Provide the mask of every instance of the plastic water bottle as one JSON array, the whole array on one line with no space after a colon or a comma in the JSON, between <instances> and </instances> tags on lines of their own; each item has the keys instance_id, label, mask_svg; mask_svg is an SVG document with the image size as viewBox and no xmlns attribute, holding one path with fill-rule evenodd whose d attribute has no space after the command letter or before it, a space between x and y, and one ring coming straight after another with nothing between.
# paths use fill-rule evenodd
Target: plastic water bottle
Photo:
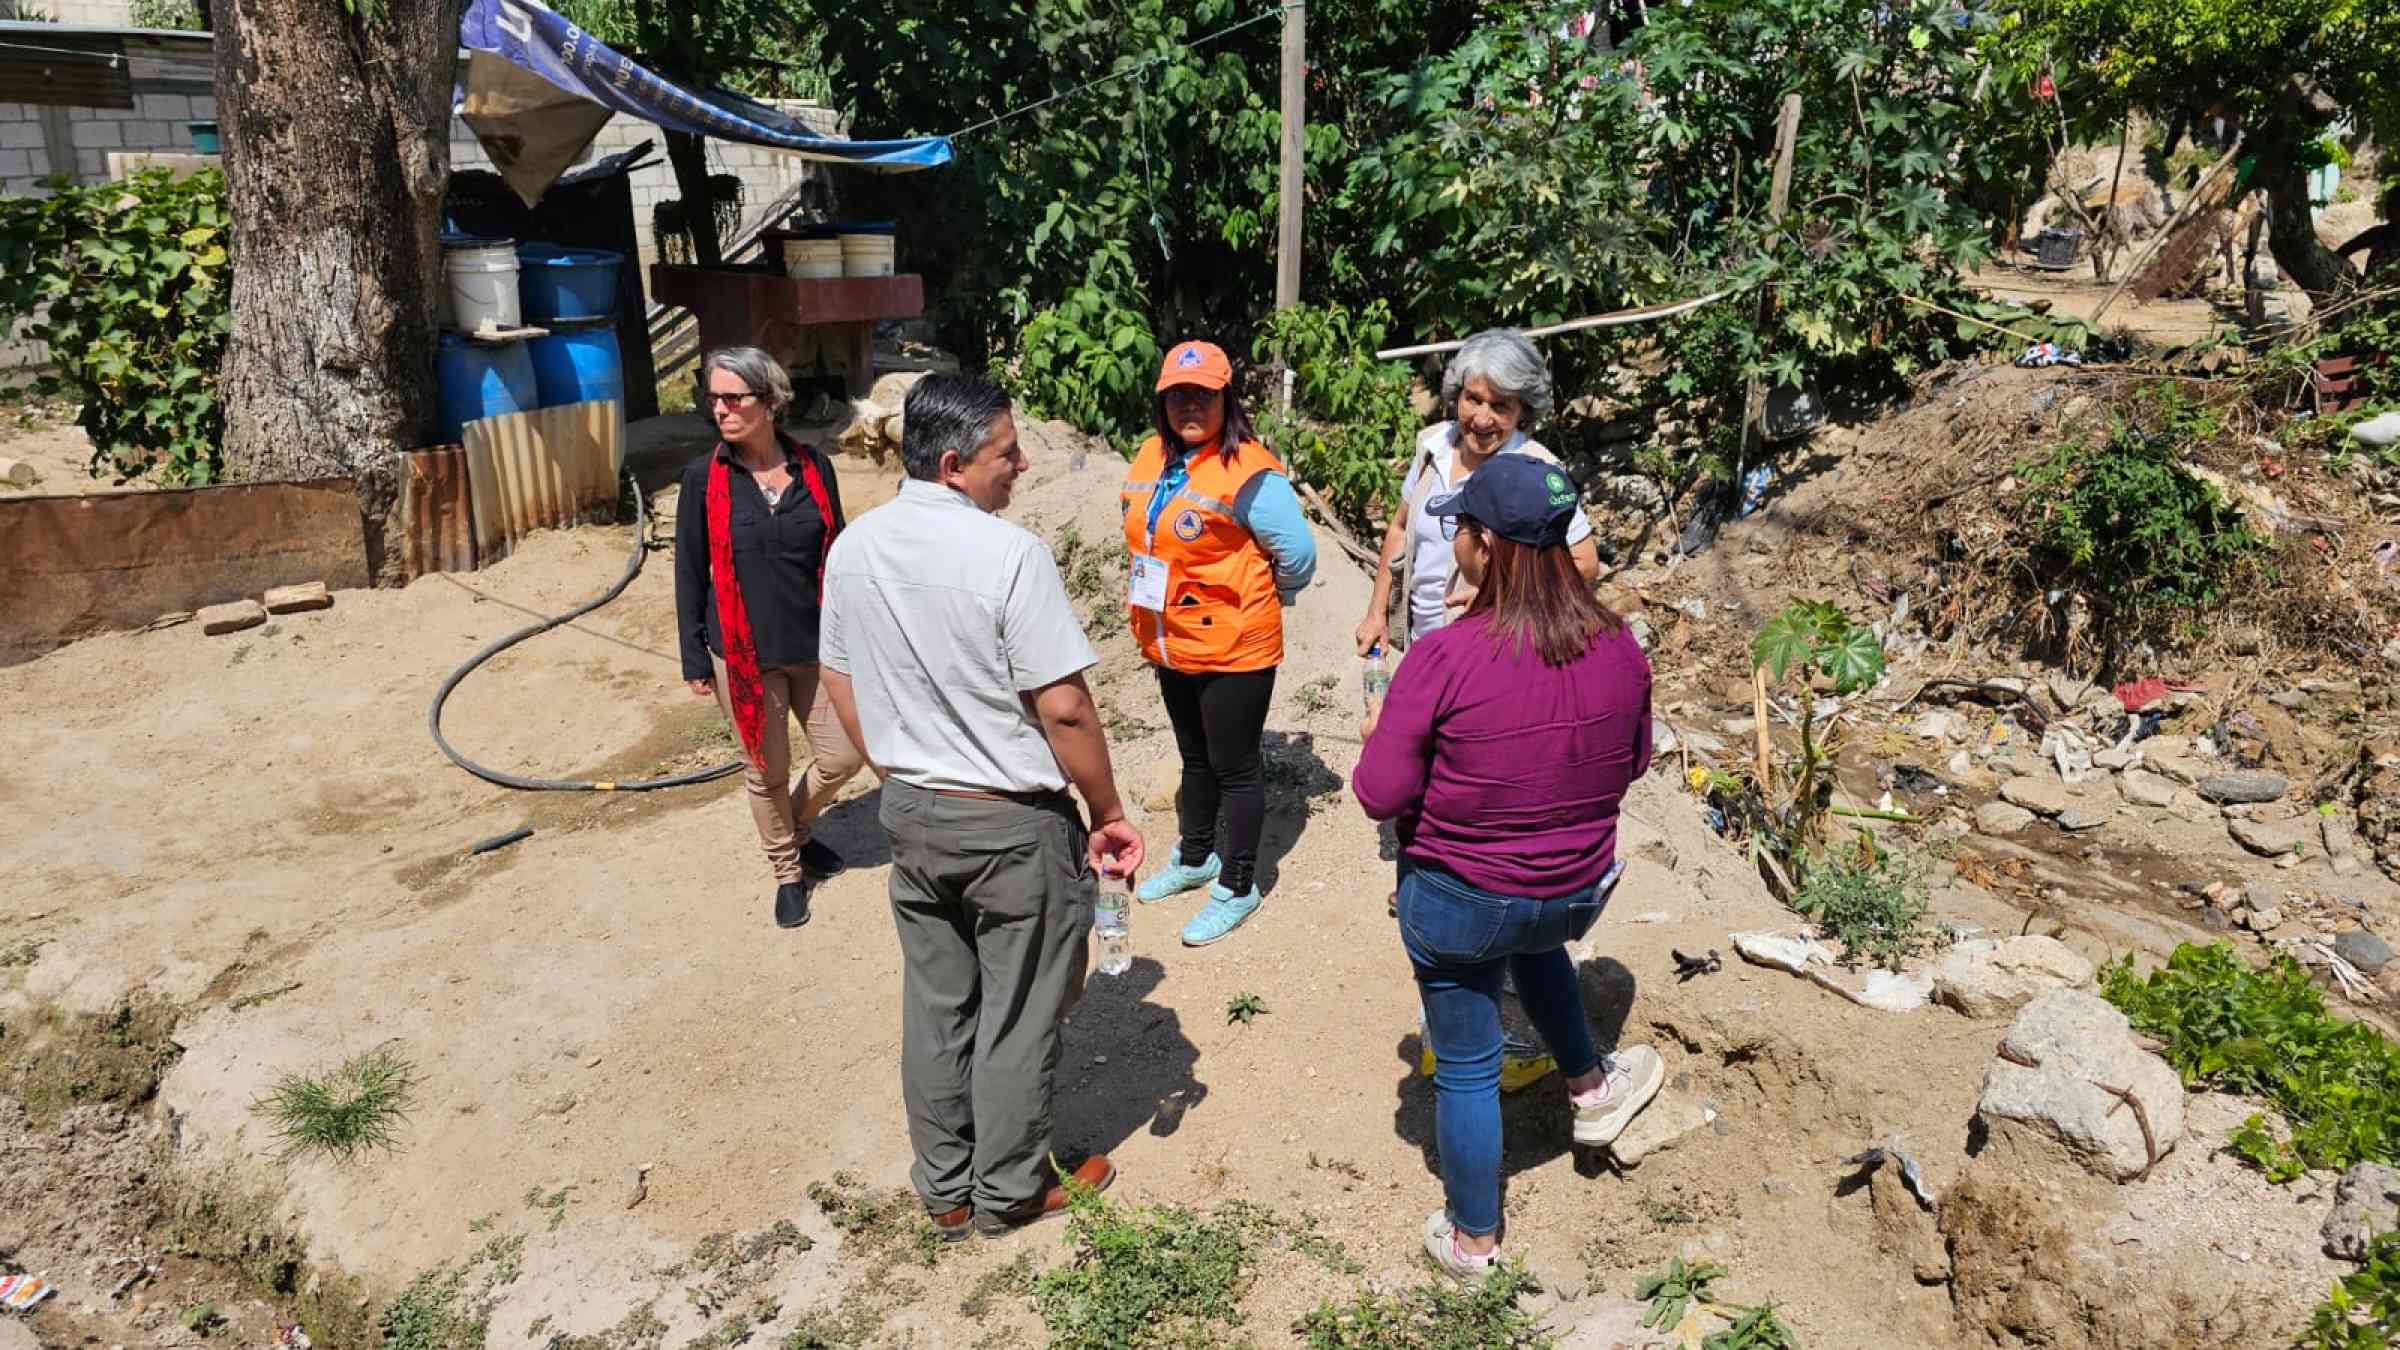
<instances>
[{"instance_id":1,"label":"plastic water bottle","mask_svg":"<svg viewBox=\"0 0 2400 1350\"><path fill-rule=\"evenodd\" d=\"M1130 893L1104 890L1097 899L1095 907L1095 930L1099 950L1098 973L1111 976L1123 974L1130 968L1129 911L1127 903Z\"/></svg>"},{"instance_id":2,"label":"plastic water bottle","mask_svg":"<svg viewBox=\"0 0 2400 1350\"><path fill-rule=\"evenodd\" d=\"M1362 684L1367 711L1371 714L1388 691L1391 681L1391 675L1385 661L1380 644L1371 646L1365 659L1362 674Z\"/></svg>"}]
</instances>

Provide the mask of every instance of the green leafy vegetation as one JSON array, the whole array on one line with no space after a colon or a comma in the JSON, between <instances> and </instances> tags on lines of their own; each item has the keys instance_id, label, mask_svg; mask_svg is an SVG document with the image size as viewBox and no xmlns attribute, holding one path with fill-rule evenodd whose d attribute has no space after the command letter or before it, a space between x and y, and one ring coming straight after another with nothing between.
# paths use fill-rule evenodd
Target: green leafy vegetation
<instances>
[{"instance_id":1,"label":"green leafy vegetation","mask_svg":"<svg viewBox=\"0 0 2400 1350\"><path fill-rule=\"evenodd\" d=\"M2162 637L2220 603L2261 564L2268 547L2217 489L2191 472L2183 461L2189 449L2220 434L2216 415L2164 386L2143 398L2135 420L2119 426L2105 442L2060 445L2021 471L2028 488L2020 517L2039 570L2090 600L2112 644Z\"/></svg>"},{"instance_id":2,"label":"green leafy vegetation","mask_svg":"<svg viewBox=\"0 0 2400 1350\"><path fill-rule=\"evenodd\" d=\"M1540 1318L1519 1305L1522 1298L1540 1287L1520 1263L1505 1261L1495 1264L1479 1281L1464 1284L1439 1276L1395 1295L1363 1291L1344 1303L1325 1301L1298 1320L1293 1329L1312 1350L1542 1350L1556 1342Z\"/></svg>"},{"instance_id":3,"label":"green leafy vegetation","mask_svg":"<svg viewBox=\"0 0 2400 1350\"><path fill-rule=\"evenodd\" d=\"M0 197L0 333L14 328L26 339L46 345L54 365L23 390L0 390L0 397L66 398L79 406L77 421L93 444L92 470L96 476L132 477L151 472L168 485L206 484L218 478L224 417L216 380L230 329L228 228L223 174L210 169L180 178L160 169L139 172L122 181L80 185L62 178L48 181L45 196Z\"/></svg>"},{"instance_id":4,"label":"green leafy vegetation","mask_svg":"<svg viewBox=\"0 0 2400 1350\"><path fill-rule=\"evenodd\" d=\"M1790 907L1817 923L1824 935L1843 944L1845 961L1864 960L1897 972L1905 959L1934 946L1940 939L1924 922L1929 907L1926 867L1921 859L1879 849L1872 836L1862 831L1851 849L1834 848L1805 869Z\"/></svg>"},{"instance_id":5,"label":"green leafy vegetation","mask_svg":"<svg viewBox=\"0 0 2400 1350\"><path fill-rule=\"evenodd\" d=\"M129 9L129 21L132 27L192 32L206 32L211 28L203 6L198 0L132 0Z\"/></svg>"},{"instance_id":6,"label":"green leafy vegetation","mask_svg":"<svg viewBox=\"0 0 2400 1350\"><path fill-rule=\"evenodd\" d=\"M1231 996L1226 1005L1227 1020L1229 1024L1238 1023L1248 1027L1258 1015L1271 1011L1264 1003L1260 994L1244 991Z\"/></svg>"},{"instance_id":7,"label":"green leafy vegetation","mask_svg":"<svg viewBox=\"0 0 2400 1350\"><path fill-rule=\"evenodd\" d=\"M811 1183L807 1194L852 1250L862 1250L893 1264L903 1261L930 1268L950 1249L925 1212L914 1192L904 1187L876 1191L866 1186L853 1172L840 1171L828 1182Z\"/></svg>"},{"instance_id":8,"label":"green leafy vegetation","mask_svg":"<svg viewBox=\"0 0 2400 1350\"><path fill-rule=\"evenodd\" d=\"M1269 314L1262 325L1255 352L1261 363L1281 364L1294 372L1295 415L1286 416L1272 403L1262 409L1263 433L1298 478L1320 490L1336 510L1355 523L1370 524L1397 507L1402 474L1420 421L1410 402L1407 368L1372 357L1385 341L1390 317L1386 303L1378 298L1355 313L1338 305L1297 305Z\"/></svg>"},{"instance_id":9,"label":"green leafy vegetation","mask_svg":"<svg viewBox=\"0 0 2400 1350\"><path fill-rule=\"evenodd\" d=\"M1054 1350L1119 1350L1124 1347L1204 1346L1224 1343L1228 1331L1241 1325L1240 1298L1251 1282L1259 1258L1252 1248L1255 1214L1245 1208L1208 1216L1180 1206L1125 1206L1071 1181L1067 1236L1075 1257L1038 1275L1031 1291Z\"/></svg>"},{"instance_id":10,"label":"green leafy vegetation","mask_svg":"<svg viewBox=\"0 0 2400 1350\"><path fill-rule=\"evenodd\" d=\"M395 1147L398 1126L405 1120L414 1099L417 1077L416 1066L391 1047L381 1047L350 1058L322 1077L288 1072L253 1104L253 1111L267 1118L288 1153L317 1152L346 1163L363 1149Z\"/></svg>"},{"instance_id":11,"label":"green leafy vegetation","mask_svg":"<svg viewBox=\"0 0 2400 1350\"><path fill-rule=\"evenodd\" d=\"M2326 1301L2316 1308L2300 1343L2310 1350L2382 1350L2400 1341L2400 1232L2377 1234L2360 1269L2337 1280Z\"/></svg>"},{"instance_id":12,"label":"green leafy vegetation","mask_svg":"<svg viewBox=\"0 0 2400 1350\"><path fill-rule=\"evenodd\" d=\"M1687 1265L1680 1255L1671 1258L1667 1266L1645 1277L1635 1285L1634 1297L1651 1305L1641 1322L1646 1328L1669 1330L1680 1323L1691 1303L1708 1301L1710 1285L1728 1273L1725 1267L1705 1259Z\"/></svg>"},{"instance_id":13,"label":"green leafy vegetation","mask_svg":"<svg viewBox=\"0 0 2400 1350\"><path fill-rule=\"evenodd\" d=\"M2315 1168L2342 1168L2359 1161L2400 1162L2400 1047L2374 1028L2329 1014L2323 992L2298 965L2281 956L2265 969L2253 969L2226 944L2178 946L2165 966L2146 977L2135 974L2130 956L2102 968L2100 990L2142 1032L2164 1043L2163 1055L2189 1085L2262 1098L2275 1110L2288 1137L2280 1137L2259 1114L2251 1116L2229 1141L2234 1152L2282 1182Z\"/></svg>"},{"instance_id":14,"label":"green leafy vegetation","mask_svg":"<svg viewBox=\"0 0 2400 1350\"><path fill-rule=\"evenodd\" d=\"M1804 873L1822 847L1825 823L1831 811L1839 722L1821 724L1817 712L1817 681L1822 680L1834 696L1845 696L1875 686L1885 675L1885 657L1880 636L1869 625L1857 624L1832 603L1802 600L1773 617L1754 635L1751 662L1773 683L1791 682L1798 698L1798 755L1791 769L1791 794L1778 806L1768 783L1758 781L1760 767L1700 774L1700 784L1726 815L1728 824L1753 840L1753 853L1782 883L1787 901L1793 893L1790 868Z\"/></svg>"},{"instance_id":15,"label":"green leafy vegetation","mask_svg":"<svg viewBox=\"0 0 2400 1350\"><path fill-rule=\"evenodd\" d=\"M380 1325L382 1350L481 1350L485 1346L490 1317L502 1290L522 1276L523 1236L493 1238L462 1264L439 1266L422 1274L384 1308Z\"/></svg>"},{"instance_id":16,"label":"green leafy vegetation","mask_svg":"<svg viewBox=\"0 0 2400 1350\"><path fill-rule=\"evenodd\" d=\"M1119 296L1099 286L1075 287L1055 303L1029 313L1023 326L1013 367L996 361L993 370L1034 418L1059 418L1088 431L1116 431L1126 440L1136 439L1149 422L1154 381L1162 349L1145 316Z\"/></svg>"},{"instance_id":17,"label":"green leafy vegetation","mask_svg":"<svg viewBox=\"0 0 2400 1350\"><path fill-rule=\"evenodd\" d=\"M1702 1350L1800 1350L1800 1340L1782 1321L1772 1304L1741 1309L1731 1326L1708 1335L1702 1340Z\"/></svg>"}]
</instances>

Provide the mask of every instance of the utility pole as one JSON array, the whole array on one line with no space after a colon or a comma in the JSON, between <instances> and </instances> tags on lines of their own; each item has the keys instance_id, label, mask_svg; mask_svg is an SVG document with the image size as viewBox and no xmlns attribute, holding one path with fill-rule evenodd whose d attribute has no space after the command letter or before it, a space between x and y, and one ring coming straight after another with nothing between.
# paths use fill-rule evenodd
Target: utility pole
<instances>
[{"instance_id":1,"label":"utility pole","mask_svg":"<svg viewBox=\"0 0 2400 1350\"><path fill-rule=\"evenodd\" d=\"M1278 311L1299 303L1302 226L1305 107L1305 10L1299 0L1284 0L1281 57L1281 132L1279 197L1279 226L1275 303ZM1287 367L1280 376L1281 406L1288 412L1293 396L1294 372Z\"/></svg>"}]
</instances>

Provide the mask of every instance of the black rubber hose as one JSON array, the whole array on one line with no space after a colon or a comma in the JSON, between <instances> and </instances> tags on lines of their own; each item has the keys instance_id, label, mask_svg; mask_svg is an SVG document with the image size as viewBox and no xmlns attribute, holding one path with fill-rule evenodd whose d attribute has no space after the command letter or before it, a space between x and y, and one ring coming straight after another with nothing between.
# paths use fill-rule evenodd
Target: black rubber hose
<instances>
[{"instance_id":1,"label":"black rubber hose","mask_svg":"<svg viewBox=\"0 0 2400 1350\"><path fill-rule=\"evenodd\" d=\"M478 764L462 756L444 737L440 720L446 700L466 676L490 658L520 642L557 628L600 608L622 594L638 576L644 562L648 519L644 494L636 483L632 489L636 514L633 548L622 576L599 596L573 609L510 633L483 648L449 674L434 696L429 711L429 728L435 744L454 764L481 779L508 788L537 791L648 791L704 783L740 772L743 763L738 758L700 771L673 776L629 781L536 779L503 773Z\"/></svg>"}]
</instances>

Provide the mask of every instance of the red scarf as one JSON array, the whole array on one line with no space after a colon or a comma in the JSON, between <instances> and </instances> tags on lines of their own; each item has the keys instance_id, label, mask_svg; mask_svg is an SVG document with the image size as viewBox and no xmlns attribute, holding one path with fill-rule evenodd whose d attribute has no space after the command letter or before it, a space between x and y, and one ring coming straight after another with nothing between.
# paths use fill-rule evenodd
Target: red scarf
<instances>
[{"instance_id":1,"label":"red scarf","mask_svg":"<svg viewBox=\"0 0 2400 1350\"><path fill-rule=\"evenodd\" d=\"M717 607L728 677L727 694L737 732L750 761L764 771L761 749L764 717L763 693L754 635L734 569L730 519L730 452L721 441L713 454L706 499L711 581ZM805 484L819 511L825 532L817 576L822 588L824 561L839 527L824 480L816 467L813 450L795 446L778 432L778 443L788 458L797 458Z\"/></svg>"}]
</instances>

